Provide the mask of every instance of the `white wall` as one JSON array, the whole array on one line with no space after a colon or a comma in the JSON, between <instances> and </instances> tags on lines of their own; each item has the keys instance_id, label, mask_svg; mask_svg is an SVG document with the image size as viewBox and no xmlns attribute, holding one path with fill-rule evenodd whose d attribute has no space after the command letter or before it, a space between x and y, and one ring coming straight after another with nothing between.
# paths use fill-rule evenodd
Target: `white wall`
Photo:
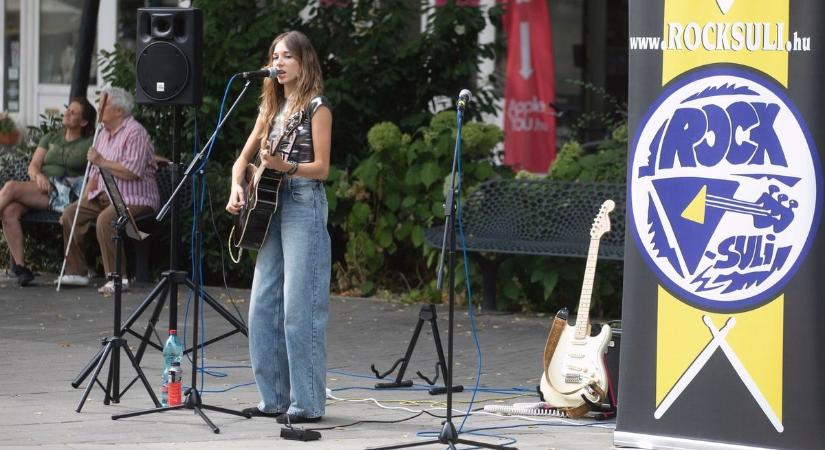
<instances>
[{"instance_id":1,"label":"white wall","mask_svg":"<svg viewBox=\"0 0 825 450\"><path fill-rule=\"evenodd\" d=\"M39 123L41 114L60 113L69 99L70 84L39 84L39 64L40 0L24 0L20 2L21 36L20 112L12 115L20 126L35 125ZM100 4L97 33L98 49L112 50L116 39L117 5L116 0L102 0ZM87 92L90 101L94 104L99 86L91 84ZM6 0L0 0L0 10L5 11ZM99 64L98 66L97 82L102 81ZM5 67L5 61L0 60L1 67ZM0 77L6 76L2 70ZM0 79L0 87L4 80ZM4 37L0 34L0 41Z\"/></svg>"}]
</instances>

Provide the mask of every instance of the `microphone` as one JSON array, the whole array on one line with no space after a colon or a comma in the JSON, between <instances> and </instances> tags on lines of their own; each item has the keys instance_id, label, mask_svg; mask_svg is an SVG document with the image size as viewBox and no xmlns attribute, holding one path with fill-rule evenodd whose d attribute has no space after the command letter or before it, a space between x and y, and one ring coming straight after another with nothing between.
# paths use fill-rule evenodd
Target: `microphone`
<instances>
[{"instance_id":1,"label":"microphone","mask_svg":"<svg viewBox=\"0 0 825 450\"><path fill-rule=\"evenodd\" d=\"M253 71L243 72L239 74L242 78L247 80L251 79L266 78L276 78L278 74L278 70L274 67L270 67L262 69Z\"/></svg>"},{"instance_id":2,"label":"microphone","mask_svg":"<svg viewBox=\"0 0 825 450\"><path fill-rule=\"evenodd\" d=\"M472 99L472 95L470 91L466 89L460 90L460 92L457 104L458 109L463 112L466 106Z\"/></svg>"}]
</instances>

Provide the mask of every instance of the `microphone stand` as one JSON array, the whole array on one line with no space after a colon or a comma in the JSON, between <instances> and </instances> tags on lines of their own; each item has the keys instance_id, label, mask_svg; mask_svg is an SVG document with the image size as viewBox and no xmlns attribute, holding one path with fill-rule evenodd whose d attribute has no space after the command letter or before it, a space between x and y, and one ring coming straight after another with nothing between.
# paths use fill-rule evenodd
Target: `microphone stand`
<instances>
[{"instance_id":1,"label":"microphone stand","mask_svg":"<svg viewBox=\"0 0 825 450\"><path fill-rule=\"evenodd\" d=\"M445 226L438 268L437 289L443 289L444 254L448 252L449 305L448 314L448 356L445 374L445 387L447 398L447 406L446 419L439 434L438 438L432 440L404 443L381 447L373 447L368 450L387 450L435 444L445 444L450 449L456 449L456 444L462 444L485 448L503 450L515 450L515 447L483 443L460 438L452 420L453 368L453 354L455 286L455 267L456 235L455 218L456 208L455 199L457 164L460 157L463 113L464 109L464 102L459 101L457 112L457 136L453 158L450 179L450 185L445 204Z\"/></svg>"},{"instance_id":2,"label":"microphone stand","mask_svg":"<svg viewBox=\"0 0 825 450\"><path fill-rule=\"evenodd\" d=\"M204 414L203 409L250 418L251 415L241 412L202 403L201 397L197 389L198 375L198 352L199 320L200 304L204 299L206 293L202 291L200 270L193 270L193 282L196 301L194 302L193 317L192 375L190 387L182 404L111 416L112 420L180 409L193 409L216 434L220 433L220 429ZM251 84L251 80L247 80L242 90L220 122L211 136L200 152L193 159L187 168L180 182L158 214L157 221L161 221L167 212L173 200L195 168L198 167L193 198L197 201L199 189L202 185L203 169L198 165L205 157L206 152L216 138L217 134L242 98ZM195 253L192 260L199 264L201 259L201 241L202 215L200 214L194 218L195 224Z\"/></svg>"}]
</instances>

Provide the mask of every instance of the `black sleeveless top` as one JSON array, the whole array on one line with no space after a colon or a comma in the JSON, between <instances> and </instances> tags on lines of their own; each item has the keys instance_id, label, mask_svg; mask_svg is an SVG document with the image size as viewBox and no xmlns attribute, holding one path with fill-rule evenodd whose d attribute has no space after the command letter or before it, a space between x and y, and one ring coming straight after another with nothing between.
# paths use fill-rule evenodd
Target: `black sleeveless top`
<instances>
[{"instance_id":1,"label":"black sleeveless top","mask_svg":"<svg viewBox=\"0 0 825 450\"><path fill-rule=\"evenodd\" d=\"M314 161L314 150L312 138L312 128L311 124L312 118L317 110L321 106L325 106L331 109L329 102L324 96L317 96L310 101L307 107L302 113L301 121L294 132L296 135L294 141L290 149L290 136L285 136L281 138L277 148L278 153L286 160L301 163L308 163Z\"/></svg>"}]
</instances>

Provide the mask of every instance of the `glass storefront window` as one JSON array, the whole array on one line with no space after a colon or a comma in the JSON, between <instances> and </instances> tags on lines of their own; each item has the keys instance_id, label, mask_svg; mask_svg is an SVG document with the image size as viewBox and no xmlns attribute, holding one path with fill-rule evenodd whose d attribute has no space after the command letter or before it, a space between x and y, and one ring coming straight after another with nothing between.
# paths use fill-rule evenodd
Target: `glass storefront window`
<instances>
[{"instance_id":1,"label":"glass storefront window","mask_svg":"<svg viewBox=\"0 0 825 450\"><path fill-rule=\"evenodd\" d=\"M4 72L4 99L3 110L10 112L19 112L20 78L20 0L6 0L5 5L4 41L4 59L5 63Z\"/></svg>"},{"instance_id":2,"label":"glass storefront window","mask_svg":"<svg viewBox=\"0 0 825 450\"><path fill-rule=\"evenodd\" d=\"M79 38L79 34L83 3L83 0L41 0L40 9L39 66L39 82L53 84L70 84ZM92 58L90 77L90 84L96 84L97 60L97 48L95 48Z\"/></svg>"}]
</instances>

